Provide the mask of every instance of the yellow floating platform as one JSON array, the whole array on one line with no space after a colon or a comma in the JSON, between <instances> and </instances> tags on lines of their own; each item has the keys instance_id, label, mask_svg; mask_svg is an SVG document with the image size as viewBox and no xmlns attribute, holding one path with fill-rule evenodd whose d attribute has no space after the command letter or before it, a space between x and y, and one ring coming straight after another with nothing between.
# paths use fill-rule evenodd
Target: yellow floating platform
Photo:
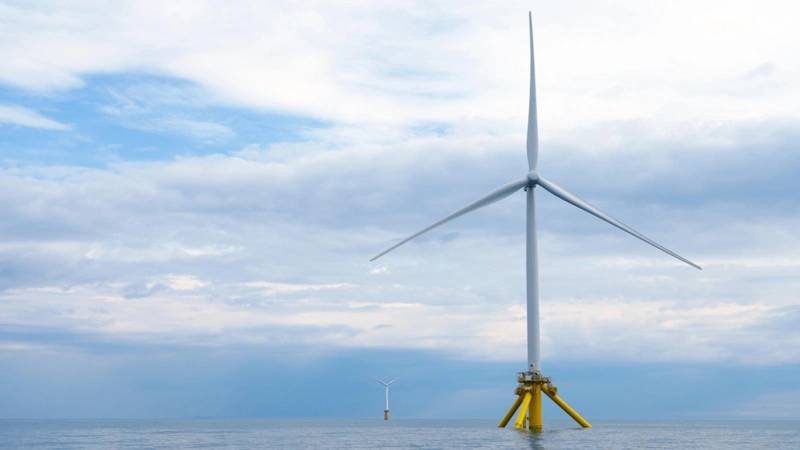
<instances>
[{"instance_id":1,"label":"yellow floating platform","mask_svg":"<svg viewBox=\"0 0 800 450\"><path fill-rule=\"evenodd\" d=\"M515 423L515 429L527 429L534 432L538 432L542 430L543 423L542 418L542 398L541 393L543 392L555 403L583 428L591 428L591 424L559 396L557 388L551 383L550 379L538 373L519 373L518 380L519 384L515 392L517 398L498 425L501 428L505 427L519 409L519 413Z\"/></svg>"}]
</instances>

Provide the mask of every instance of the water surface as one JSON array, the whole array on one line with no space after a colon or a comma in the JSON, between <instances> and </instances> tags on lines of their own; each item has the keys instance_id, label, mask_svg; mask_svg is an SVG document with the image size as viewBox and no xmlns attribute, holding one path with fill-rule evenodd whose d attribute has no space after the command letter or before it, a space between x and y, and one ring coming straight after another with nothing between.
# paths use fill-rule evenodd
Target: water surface
<instances>
[{"instance_id":1,"label":"water surface","mask_svg":"<svg viewBox=\"0 0 800 450\"><path fill-rule=\"evenodd\" d=\"M27 448L42 449L196 449L219 448L239 449L254 448L281 449L443 449L456 448L509 449L761 449L800 449L800 422L716 421L692 422L596 422L593 429L583 430L566 421L546 423L547 428L539 435L507 428L498 430L492 420L394 420L388 423L378 420L222 420L198 419L193 420L0 420L0 448L17 449Z\"/></svg>"}]
</instances>

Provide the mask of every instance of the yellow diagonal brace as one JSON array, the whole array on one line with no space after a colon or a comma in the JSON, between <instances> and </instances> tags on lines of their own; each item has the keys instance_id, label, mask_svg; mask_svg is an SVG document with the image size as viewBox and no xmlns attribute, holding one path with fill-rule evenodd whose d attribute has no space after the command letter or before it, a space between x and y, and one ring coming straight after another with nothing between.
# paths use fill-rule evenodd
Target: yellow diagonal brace
<instances>
[{"instance_id":1,"label":"yellow diagonal brace","mask_svg":"<svg viewBox=\"0 0 800 450\"><path fill-rule=\"evenodd\" d=\"M518 395L516 399L503 418L497 427L504 428L516 412L523 400L524 395Z\"/></svg>"},{"instance_id":2,"label":"yellow diagonal brace","mask_svg":"<svg viewBox=\"0 0 800 450\"><path fill-rule=\"evenodd\" d=\"M531 395L530 392L526 392L523 399L520 410L519 409L519 414L515 422L515 428L520 429L518 428L523 428L528 411L531 399Z\"/></svg>"},{"instance_id":3,"label":"yellow diagonal brace","mask_svg":"<svg viewBox=\"0 0 800 450\"><path fill-rule=\"evenodd\" d=\"M553 386L549 386L542 390L564 411L570 416L579 424L584 428L591 428L592 426L589 422L584 419L580 414L571 407L562 399L557 395L557 389Z\"/></svg>"}]
</instances>

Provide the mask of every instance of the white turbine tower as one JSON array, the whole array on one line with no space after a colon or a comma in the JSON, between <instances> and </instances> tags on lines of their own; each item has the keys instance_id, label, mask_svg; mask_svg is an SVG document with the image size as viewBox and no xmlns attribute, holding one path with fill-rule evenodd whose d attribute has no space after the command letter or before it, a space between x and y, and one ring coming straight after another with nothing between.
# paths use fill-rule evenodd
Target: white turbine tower
<instances>
[{"instance_id":1,"label":"white turbine tower","mask_svg":"<svg viewBox=\"0 0 800 450\"><path fill-rule=\"evenodd\" d=\"M538 135L532 19L529 12L530 66L530 87L527 136L527 148L528 170L526 175L501 187L399 242L371 259L373 261L398 247L431 230L458 217L503 199L520 190L526 191L526 257L527 321L527 348L528 364L527 371L519 374L518 398L500 424L501 427L505 426L519 406L524 406L515 425L519 428L526 425L525 414L529 416L527 423L529 429L536 431L541 429L541 391L543 391L585 428L591 426L557 396L556 389L547 377L542 376L540 362L540 335L537 238L536 229L536 186L540 187L562 200L608 223L683 262L698 269L700 266L670 250L600 210L579 197L540 175L537 170L538 150Z\"/></svg>"},{"instance_id":2,"label":"white turbine tower","mask_svg":"<svg viewBox=\"0 0 800 450\"><path fill-rule=\"evenodd\" d=\"M389 420L389 386L397 381L399 379L393 379L387 382L376 378L375 382L376 381L384 386L385 394L385 401L384 418L385 422Z\"/></svg>"}]
</instances>

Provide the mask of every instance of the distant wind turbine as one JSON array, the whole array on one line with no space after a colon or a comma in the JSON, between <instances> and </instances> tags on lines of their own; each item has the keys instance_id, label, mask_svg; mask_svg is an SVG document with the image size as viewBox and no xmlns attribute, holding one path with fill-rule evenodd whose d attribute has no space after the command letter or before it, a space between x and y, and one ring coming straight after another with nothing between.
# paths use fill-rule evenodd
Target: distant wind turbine
<instances>
[{"instance_id":1,"label":"distant wind turbine","mask_svg":"<svg viewBox=\"0 0 800 450\"><path fill-rule=\"evenodd\" d=\"M399 380L397 379L393 379L387 382L376 378L375 382L376 381L384 386L385 394L385 401L384 418L385 422L389 420L389 386Z\"/></svg>"},{"instance_id":2,"label":"distant wind turbine","mask_svg":"<svg viewBox=\"0 0 800 450\"><path fill-rule=\"evenodd\" d=\"M560 199L614 226L640 240L697 269L701 269L700 266L665 247L595 207L579 197L540 175L537 170L538 152L538 134L534 54L531 13L529 14L530 68L530 89L526 149L527 147L528 171L526 175L501 187L399 242L371 259L373 261L417 237L458 217L503 199L520 190L526 191L526 238L527 344L528 366L526 372L521 372L518 377L517 400L499 425L503 428L522 404L522 410L516 422L516 427L520 428L526 425L526 415L528 415L527 426L530 430L538 431L542 428L541 409L541 391L543 391L582 426L587 428L592 426L557 395L557 391L548 378L542 375L540 363L540 336L537 237L536 233L535 188L539 186Z\"/></svg>"}]
</instances>

